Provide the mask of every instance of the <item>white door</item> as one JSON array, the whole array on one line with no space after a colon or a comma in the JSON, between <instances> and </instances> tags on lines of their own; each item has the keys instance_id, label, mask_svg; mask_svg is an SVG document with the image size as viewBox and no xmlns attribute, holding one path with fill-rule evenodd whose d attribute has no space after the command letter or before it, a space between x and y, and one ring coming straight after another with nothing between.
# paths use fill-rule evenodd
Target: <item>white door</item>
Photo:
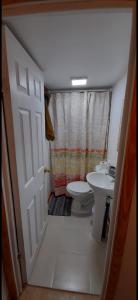
<instances>
[{"instance_id":1,"label":"white door","mask_svg":"<svg viewBox=\"0 0 138 300\"><path fill-rule=\"evenodd\" d=\"M14 36L6 26L5 29L5 33L7 53L9 76L10 89L11 93L12 111L14 128L14 132L16 156L18 180L20 197L20 202L23 233L25 252L27 274L27 278L29 279L41 241L46 226L47 212L45 195L44 190L45 190L44 179L44 160L45 140L44 105L44 85L43 76L41 71Z\"/></svg>"}]
</instances>

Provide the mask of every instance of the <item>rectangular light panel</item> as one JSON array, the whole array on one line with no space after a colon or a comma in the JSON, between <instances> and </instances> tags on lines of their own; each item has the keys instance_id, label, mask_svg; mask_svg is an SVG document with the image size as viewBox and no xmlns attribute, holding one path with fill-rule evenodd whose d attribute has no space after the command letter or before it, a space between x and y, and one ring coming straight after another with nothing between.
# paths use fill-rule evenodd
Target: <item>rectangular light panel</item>
<instances>
[{"instance_id":1,"label":"rectangular light panel","mask_svg":"<svg viewBox=\"0 0 138 300\"><path fill-rule=\"evenodd\" d=\"M76 79L71 79L72 86L85 86L87 83L87 79L85 78L78 78Z\"/></svg>"}]
</instances>

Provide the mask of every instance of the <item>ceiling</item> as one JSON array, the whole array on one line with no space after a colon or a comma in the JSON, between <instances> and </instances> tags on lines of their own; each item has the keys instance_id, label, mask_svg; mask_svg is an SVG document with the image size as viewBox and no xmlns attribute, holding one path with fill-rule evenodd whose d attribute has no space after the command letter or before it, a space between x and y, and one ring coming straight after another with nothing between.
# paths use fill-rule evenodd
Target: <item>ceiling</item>
<instances>
[{"instance_id":1,"label":"ceiling","mask_svg":"<svg viewBox=\"0 0 138 300\"><path fill-rule=\"evenodd\" d=\"M123 76L127 69L129 54L132 15L130 10L121 10L115 9L113 10L90 10L55 13L48 13L28 15L13 17L7 17L5 20L8 25L29 53L43 70L45 82L48 88L54 89L67 88L71 87L70 77L82 77L84 76L88 78L88 87L96 87L113 86L115 82Z\"/></svg>"}]
</instances>

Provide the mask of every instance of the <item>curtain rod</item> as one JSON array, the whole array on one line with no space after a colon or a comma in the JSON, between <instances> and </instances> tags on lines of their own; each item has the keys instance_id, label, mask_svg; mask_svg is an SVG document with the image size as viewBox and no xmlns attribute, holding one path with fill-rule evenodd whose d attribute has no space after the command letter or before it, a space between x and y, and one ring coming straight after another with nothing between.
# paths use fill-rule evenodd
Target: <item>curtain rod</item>
<instances>
[{"instance_id":1,"label":"curtain rod","mask_svg":"<svg viewBox=\"0 0 138 300\"><path fill-rule=\"evenodd\" d=\"M105 88L96 88L82 89L49 89L49 90L51 93L58 92L56 93L60 92L58 93L71 92L83 92L85 91L90 92L95 91L99 92L110 91L111 93L112 89L111 87L107 87Z\"/></svg>"}]
</instances>

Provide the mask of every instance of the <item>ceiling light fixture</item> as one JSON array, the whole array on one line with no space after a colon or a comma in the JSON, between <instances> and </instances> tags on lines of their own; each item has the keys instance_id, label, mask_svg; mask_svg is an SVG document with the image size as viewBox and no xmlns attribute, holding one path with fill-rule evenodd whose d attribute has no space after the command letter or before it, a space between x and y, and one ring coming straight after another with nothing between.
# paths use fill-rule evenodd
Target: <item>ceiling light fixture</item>
<instances>
[{"instance_id":1,"label":"ceiling light fixture","mask_svg":"<svg viewBox=\"0 0 138 300\"><path fill-rule=\"evenodd\" d=\"M71 79L72 86L83 86L87 84L87 78L73 78L75 79Z\"/></svg>"}]
</instances>

